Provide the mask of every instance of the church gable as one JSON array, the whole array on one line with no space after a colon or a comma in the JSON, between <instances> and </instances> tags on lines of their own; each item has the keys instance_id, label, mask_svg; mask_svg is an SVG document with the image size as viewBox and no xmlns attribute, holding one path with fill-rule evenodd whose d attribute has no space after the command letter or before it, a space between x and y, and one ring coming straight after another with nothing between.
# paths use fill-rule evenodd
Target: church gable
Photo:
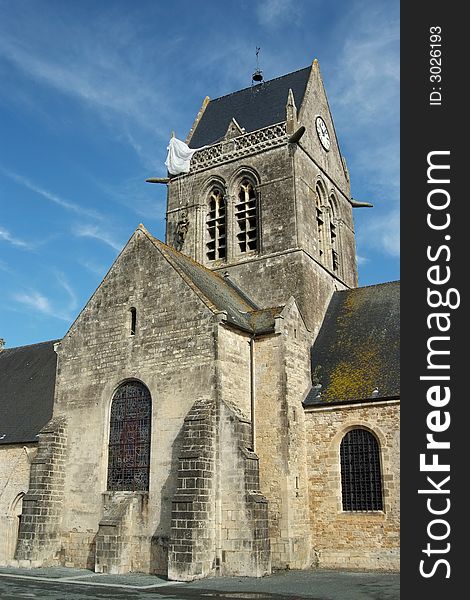
<instances>
[{"instance_id":1,"label":"church gable","mask_svg":"<svg viewBox=\"0 0 470 600\"><path fill-rule=\"evenodd\" d=\"M61 350L81 331L87 330L90 339L97 340L103 324L107 330L115 319L111 318L119 313L121 322L115 321L117 330L121 332L124 339L137 339L137 328L146 335L158 324L159 318L167 317L169 312L174 312L183 320L190 320L190 313L185 313L180 306L184 296L190 303L209 318L211 314L210 305L205 297L195 291L167 259L159 244L166 246L153 238L141 224L134 233L87 304L72 325L60 344Z\"/></svg>"}]
</instances>

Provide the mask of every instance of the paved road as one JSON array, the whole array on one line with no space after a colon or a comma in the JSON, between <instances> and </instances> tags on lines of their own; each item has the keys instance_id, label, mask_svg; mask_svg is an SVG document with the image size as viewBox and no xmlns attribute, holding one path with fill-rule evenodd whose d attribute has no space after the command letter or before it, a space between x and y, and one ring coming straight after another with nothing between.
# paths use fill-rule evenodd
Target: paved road
<instances>
[{"instance_id":1,"label":"paved road","mask_svg":"<svg viewBox=\"0 0 470 600\"><path fill-rule=\"evenodd\" d=\"M127 575L123 576L97 575L90 572L66 569L37 569L33 571L1 568L0 573L0 599L5 600L20 600L29 598L41 600L88 600L92 599L135 600L165 599L182 600L302 600L307 598L313 600L399 600L399 575L388 573L362 573L319 570L313 571L283 571L262 579L244 578L219 578L179 584L162 580L148 575Z\"/></svg>"}]
</instances>

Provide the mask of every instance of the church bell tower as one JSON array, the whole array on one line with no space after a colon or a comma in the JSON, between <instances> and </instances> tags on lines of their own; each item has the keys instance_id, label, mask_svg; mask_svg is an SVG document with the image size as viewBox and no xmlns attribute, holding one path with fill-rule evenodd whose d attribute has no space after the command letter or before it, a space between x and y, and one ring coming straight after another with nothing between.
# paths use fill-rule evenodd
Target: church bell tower
<instances>
[{"instance_id":1,"label":"church bell tower","mask_svg":"<svg viewBox=\"0 0 470 600\"><path fill-rule=\"evenodd\" d=\"M355 244L349 177L345 161L341 154L317 60L311 66L278 78L264 82L214 100L205 99L186 140L191 149L201 148L192 156L190 173L169 178L168 194L166 242L208 268L226 277L248 295L262 308L283 305L294 295L308 328L316 334L334 290L357 287Z\"/></svg>"}]
</instances>

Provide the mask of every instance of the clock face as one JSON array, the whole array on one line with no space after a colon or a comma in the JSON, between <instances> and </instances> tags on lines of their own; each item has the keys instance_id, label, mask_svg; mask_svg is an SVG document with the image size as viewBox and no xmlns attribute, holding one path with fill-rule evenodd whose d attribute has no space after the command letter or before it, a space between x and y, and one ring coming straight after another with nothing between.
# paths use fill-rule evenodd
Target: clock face
<instances>
[{"instance_id":1,"label":"clock face","mask_svg":"<svg viewBox=\"0 0 470 600\"><path fill-rule=\"evenodd\" d=\"M329 151L331 144L329 133L326 125L323 119L319 115L316 119L316 128L319 139L323 147L327 151Z\"/></svg>"}]
</instances>

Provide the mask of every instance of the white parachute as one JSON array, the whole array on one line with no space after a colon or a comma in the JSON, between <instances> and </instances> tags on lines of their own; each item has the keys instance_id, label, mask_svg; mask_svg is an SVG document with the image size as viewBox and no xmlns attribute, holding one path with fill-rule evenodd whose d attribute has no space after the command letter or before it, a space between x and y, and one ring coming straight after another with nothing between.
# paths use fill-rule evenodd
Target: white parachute
<instances>
[{"instance_id":1,"label":"white parachute","mask_svg":"<svg viewBox=\"0 0 470 600\"><path fill-rule=\"evenodd\" d=\"M194 153L208 146L194 149L189 148L185 143L175 137L172 137L167 148L168 152L165 164L170 175L175 180L179 206L186 206L193 200L192 196L195 183L195 177L189 176L191 165L191 160Z\"/></svg>"},{"instance_id":2,"label":"white parachute","mask_svg":"<svg viewBox=\"0 0 470 600\"><path fill-rule=\"evenodd\" d=\"M172 137L167 148L168 152L165 164L168 170L171 175L176 175L189 173L190 169L190 162L193 154L203 148L191 149L185 143L175 137Z\"/></svg>"}]
</instances>

